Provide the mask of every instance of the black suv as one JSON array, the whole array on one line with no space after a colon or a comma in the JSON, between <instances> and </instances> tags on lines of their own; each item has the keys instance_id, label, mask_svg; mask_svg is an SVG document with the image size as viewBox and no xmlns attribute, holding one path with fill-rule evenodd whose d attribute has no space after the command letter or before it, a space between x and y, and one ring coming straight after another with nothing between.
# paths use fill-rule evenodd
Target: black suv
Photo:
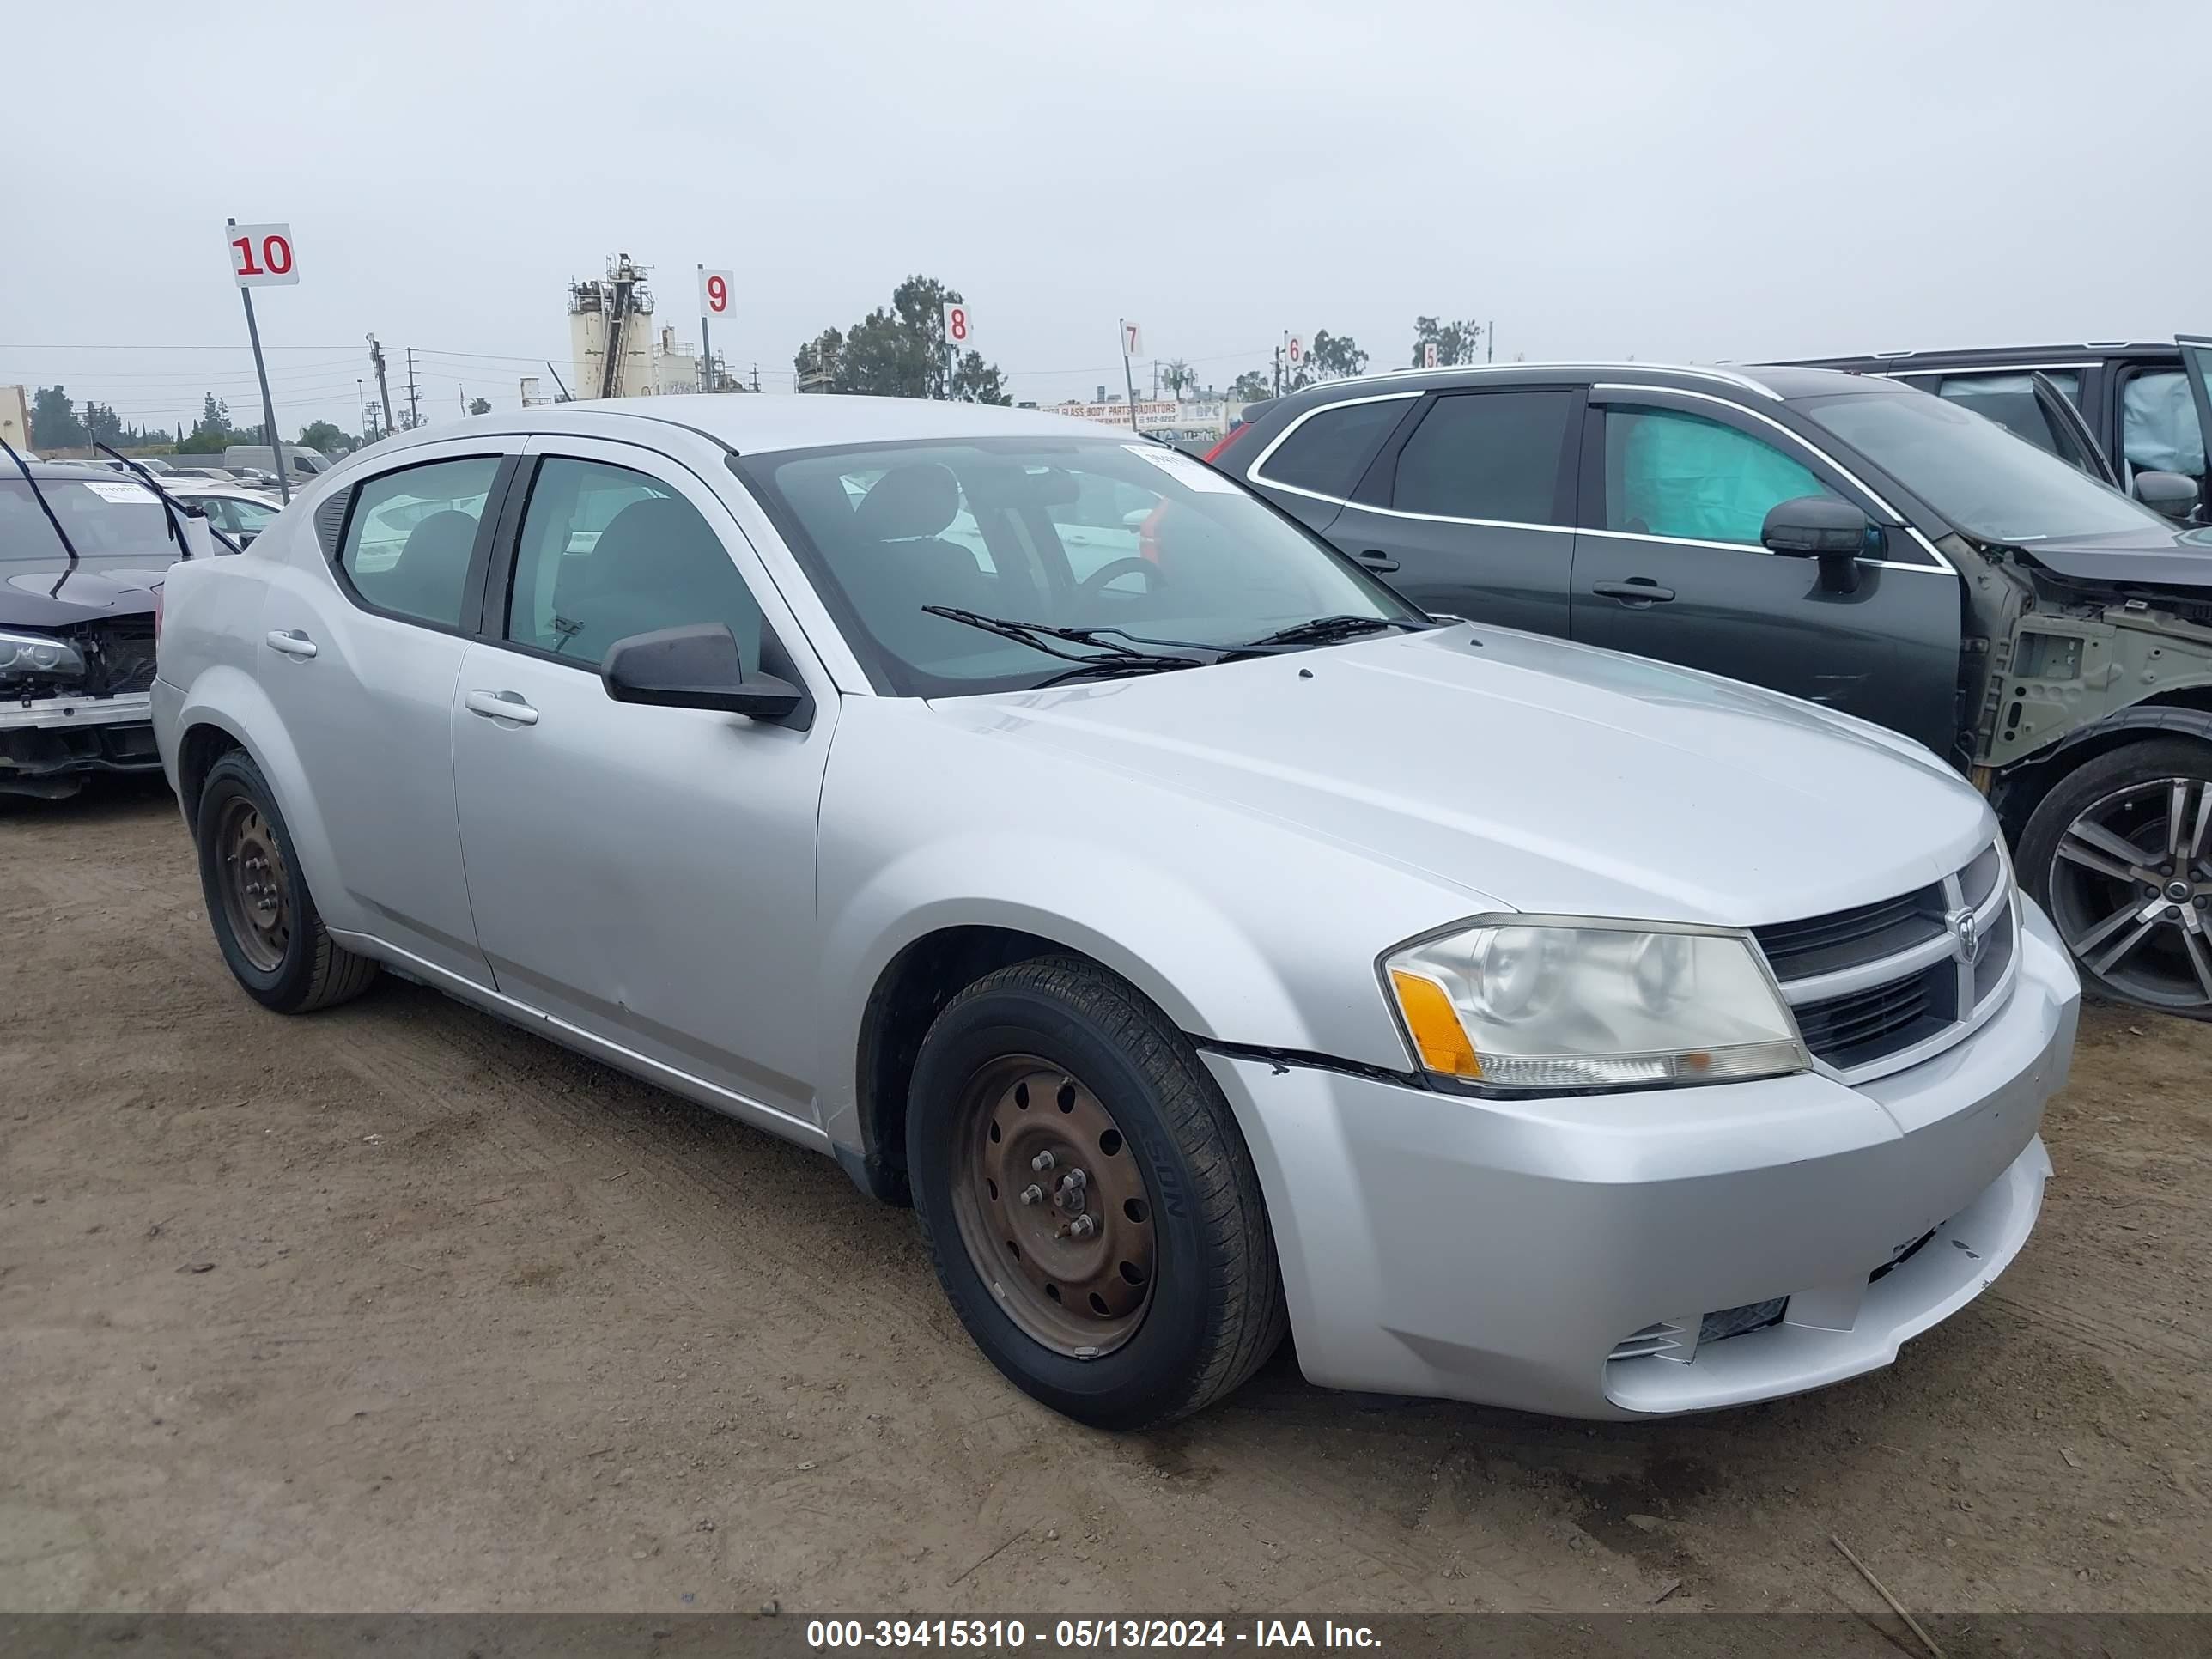
<instances>
[{"instance_id":1,"label":"black suv","mask_svg":"<svg viewBox=\"0 0 2212 1659\"><path fill-rule=\"evenodd\" d=\"M2203 515L2207 449L2179 343L2090 343L2079 345L1911 351L1803 361L1802 365L1889 376L1983 414L2069 463L2131 492L2140 474L2170 471L2187 477L2197 485L2197 513Z\"/></svg>"},{"instance_id":2,"label":"black suv","mask_svg":"<svg viewBox=\"0 0 2212 1659\"><path fill-rule=\"evenodd\" d=\"M1784 691L1881 723L1934 748L1991 794L2014 841L2022 882L2051 911L2090 980L2123 998L2212 1018L2212 527L2180 527L1970 410L1887 378L1795 367L1747 370L1627 363L1414 371L1314 387L1259 408L1208 455L1424 607L1671 661Z\"/></svg>"}]
</instances>

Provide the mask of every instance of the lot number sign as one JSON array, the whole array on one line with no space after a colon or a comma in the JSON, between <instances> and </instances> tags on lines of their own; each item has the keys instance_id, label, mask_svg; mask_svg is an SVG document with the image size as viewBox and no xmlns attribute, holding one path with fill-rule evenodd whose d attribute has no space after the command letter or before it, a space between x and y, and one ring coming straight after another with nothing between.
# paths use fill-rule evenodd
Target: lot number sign
<instances>
[{"instance_id":1,"label":"lot number sign","mask_svg":"<svg viewBox=\"0 0 2212 1659\"><path fill-rule=\"evenodd\" d=\"M276 285L295 285L300 282L289 223L226 226L234 283L242 288Z\"/></svg>"}]
</instances>

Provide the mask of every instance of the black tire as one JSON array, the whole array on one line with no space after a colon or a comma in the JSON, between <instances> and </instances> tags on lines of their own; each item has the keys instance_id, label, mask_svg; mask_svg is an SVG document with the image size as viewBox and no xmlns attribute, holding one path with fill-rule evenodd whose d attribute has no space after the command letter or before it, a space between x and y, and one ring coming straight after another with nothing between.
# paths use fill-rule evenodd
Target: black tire
<instances>
[{"instance_id":1,"label":"black tire","mask_svg":"<svg viewBox=\"0 0 2212 1659\"><path fill-rule=\"evenodd\" d=\"M286 1015L307 1012L349 1000L367 990L376 978L378 964L334 943L324 926L295 857L281 810L257 766L243 750L233 750L216 761L206 775L193 819L204 896L216 938L229 968L243 988L264 1006ZM272 965L256 963L227 905L224 884L232 878L219 842L225 817L244 805L258 815L282 857L282 870L271 878L280 887L289 925L280 954Z\"/></svg>"},{"instance_id":2,"label":"black tire","mask_svg":"<svg viewBox=\"0 0 2212 1659\"><path fill-rule=\"evenodd\" d=\"M923 1040L913 1076L907 1121L907 1153L915 1203L941 1283L961 1321L983 1352L1015 1385L1066 1415L1103 1429L1130 1430L1164 1422L1203 1408L1242 1384L1278 1347L1288 1324L1280 1278L1259 1182L1231 1109L1182 1034L1133 987L1085 959L1059 955L1017 963L969 985L943 1009ZM954 1127L969 1083L1009 1054L1035 1056L1084 1079L1113 1115L1152 1194L1156 1251L1151 1294L1141 1322L1120 1346L1091 1358L1071 1358L1032 1338L1009 1316L963 1240L954 1216L953 1180L963 1152Z\"/></svg>"},{"instance_id":3,"label":"black tire","mask_svg":"<svg viewBox=\"0 0 2212 1659\"><path fill-rule=\"evenodd\" d=\"M2045 909L2068 943L2086 986L2113 1000L2191 1018L2212 1020L2212 828L2202 840L2193 833L2212 796L2212 744L2190 738L2160 738L2128 744L2088 761L2060 780L2034 808L2018 841L2015 861L2022 887ZM2059 853L2071 835L2077 848L2084 823L2135 848L2137 880L2122 879L2116 854L2107 872L2093 870ZM2179 856L2172 852L2172 799L2179 788L2183 804ZM2158 908L2170 883L2172 897L2147 927L2140 912ZM2124 947L2120 960L2108 960L2111 951Z\"/></svg>"}]
</instances>

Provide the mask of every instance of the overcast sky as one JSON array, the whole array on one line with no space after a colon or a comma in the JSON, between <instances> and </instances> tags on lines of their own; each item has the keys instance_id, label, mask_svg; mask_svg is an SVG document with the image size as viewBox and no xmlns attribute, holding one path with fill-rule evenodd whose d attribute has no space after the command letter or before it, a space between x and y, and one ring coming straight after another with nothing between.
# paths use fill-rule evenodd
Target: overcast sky
<instances>
[{"instance_id":1,"label":"overcast sky","mask_svg":"<svg viewBox=\"0 0 2212 1659\"><path fill-rule=\"evenodd\" d=\"M1289 331L1350 332L1381 367L1407 362L1416 313L1496 320L1498 356L1735 359L1890 348L2163 336L2212 325L2212 219L2203 210L2212 136L2212 6L2008 0L1497 4L1397 0L975 0L643 3L109 3L11 8L0 148L0 382L63 383L142 421L190 421L211 388L245 421L259 417L222 222L289 221L303 281L258 295L284 428L326 416L351 431L370 330L404 379L404 347L418 347L425 415L457 414L460 386L507 407L546 356L567 367L566 284L622 251L656 268L659 320L696 337L695 265L734 269L738 313L714 343L782 392L799 341L856 319L915 271L959 288L1018 398L1057 399L1120 379L1116 317L1140 319L1148 350L1224 385Z\"/></svg>"}]
</instances>

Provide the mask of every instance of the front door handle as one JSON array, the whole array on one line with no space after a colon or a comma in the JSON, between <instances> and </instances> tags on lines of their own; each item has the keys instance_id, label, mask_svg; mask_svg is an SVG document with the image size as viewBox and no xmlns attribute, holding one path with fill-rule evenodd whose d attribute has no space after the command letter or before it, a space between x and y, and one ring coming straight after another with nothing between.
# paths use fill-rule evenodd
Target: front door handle
<instances>
[{"instance_id":1,"label":"front door handle","mask_svg":"<svg viewBox=\"0 0 2212 1659\"><path fill-rule=\"evenodd\" d=\"M473 689L465 695L465 704L469 710L480 715L528 726L537 723L539 713L516 692Z\"/></svg>"},{"instance_id":2,"label":"front door handle","mask_svg":"<svg viewBox=\"0 0 2212 1659\"><path fill-rule=\"evenodd\" d=\"M1370 549L1363 550L1355 556L1364 567L1378 573L1391 573L1400 570L1400 562L1382 550Z\"/></svg>"},{"instance_id":3,"label":"front door handle","mask_svg":"<svg viewBox=\"0 0 2212 1659\"><path fill-rule=\"evenodd\" d=\"M1632 578L1622 582L1603 582L1594 585L1590 591L1594 595L1613 599L1638 607L1674 600L1674 590L1659 585L1648 578Z\"/></svg>"},{"instance_id":4,"label":"front door handle","mask_svg":"<svg viewBox=\"0 0 2212 1659\"><path fill-rule=\"evenodd\" d=\"M315 642L300 630L270 631L266 635L266 644L278 652L300 659L311 659L318 655L318 647Z\"/></svg>"}]
</instances>

